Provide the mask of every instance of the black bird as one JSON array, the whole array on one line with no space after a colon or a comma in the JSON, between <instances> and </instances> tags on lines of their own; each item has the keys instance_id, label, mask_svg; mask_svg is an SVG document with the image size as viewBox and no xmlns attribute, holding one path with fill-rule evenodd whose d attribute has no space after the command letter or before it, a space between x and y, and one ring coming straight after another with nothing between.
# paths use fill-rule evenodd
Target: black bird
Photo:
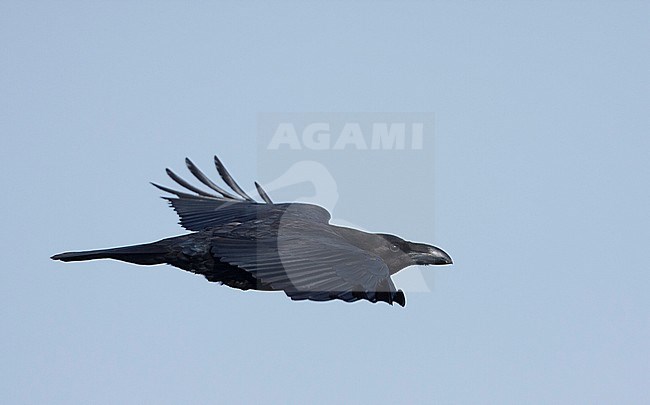
<instances>
[{"instance_id":1,"label":"black bird","mask_svg":"<svg viewBox=\"0 0 650 405\"><path fill-rule=\"evenodd\" d=\"M452 264L451 256L434 246L406 241L394 235L365 233L359 230L329 224L330 214L320 206L302 203L273 203L262 187L255 181L258 193L264 202L256 202L236 183L216 155L214 161L218 172L232 193L214 183L187 158L185 162L189 170L198 180L218 194L207 192L192 185L167 168L166 173L177 183L192 193L178 191L152 183L156 187L176 197L164 197L179 215L181 225L192 233L145 244L92 251L70 252L53 255L52 259L68 262L108 258L143 265L167 264L204 276L211 282L217 282L242 290L282 290L293 300L325 301L338 299L350 302L362 299L405 305L405 294L396 288L390 276L410 265L439 265Z\"/></svg>"}]
</instances>

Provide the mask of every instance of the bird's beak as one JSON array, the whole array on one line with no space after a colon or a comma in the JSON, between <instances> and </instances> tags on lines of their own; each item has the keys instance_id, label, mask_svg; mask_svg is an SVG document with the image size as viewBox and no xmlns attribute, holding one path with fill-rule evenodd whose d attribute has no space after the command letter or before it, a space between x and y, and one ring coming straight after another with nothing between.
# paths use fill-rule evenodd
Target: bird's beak
<instances>
[{"instance_id":1,"label":"bird's beak","mask_svg":"<svg viewBox=\"0 0 650 405\"><path fill-rule=\"evenodd\" d=\"M409 254L414 261L419 265L444 265L453 264L453 260L446 252L441 249L434 246L421 244L416 251L411 251Z\"/></svg>"}]
</instances>

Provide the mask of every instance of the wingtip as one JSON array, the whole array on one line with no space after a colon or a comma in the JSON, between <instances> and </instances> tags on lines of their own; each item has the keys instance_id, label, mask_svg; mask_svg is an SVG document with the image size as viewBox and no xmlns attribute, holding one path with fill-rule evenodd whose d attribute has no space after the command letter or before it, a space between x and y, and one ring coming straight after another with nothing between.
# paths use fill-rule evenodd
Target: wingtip
<instances>
[{"instance_id":1,"label":"wingtip","mask_svg":"<svg viewBox=\"0 0 650 405\"><path fill-rule=\"evenodd\" d=\"M262 187L256 180L254 183L258 193L265 203L272 204L274 203L272 201L266 192Z\"/></svg>"},{"instance_id":2,"label":"wingtip","mask_svg":"<svg viewBox=\"0 0 650 405\"><path fill-rule=\"evenodd\" d=\"M405 307L406 303L406 300L404 292L400 289L401 290L398 290L396 294L395 301L396 302L402 307Z\"/></svg>"},{"instance_id":3,"label":"wingtip","mask_svg":"<svg viewBox=\"0 0 650 405\"><path fill-rule=\"evenodd\" d=\"M249 201L254 202L254 201L237 183L232 177L228 171L216 155L214 155L214 161L216 168L222 179L233 191L244 199Z\"/></svg>"},{"instance_id":4,"label":"wingtip","mask_svg":"<svg viewBox=\"0 0 650 405\"><path fill-rule=\"evenodd\" d=\"M170 189L166 187L153 182L149 182L151 185L160 190L164 192L166 192L170 193Z\"/></svg>"},{"instance_id":5,"label":"wingtip","mask_svg":"<svg viewBox=\"0 0 650 405\"><path fill-rule=\"evenodd\" d=\"M185 161L184 159L187 168L191 170L194 168L194 169L198 169L198 168L189 157L185 157Z\"/></svg>"},{"instance_id":6,"label":"wingtip","mask_svg":"<svg viewBox=\"0 0 650 405\"><path fill-rule=\"evenodd\" d=\"M198 169L194 163L187 157L185 157L185 163L186 167L191 171L189 172L193 173L196 178L196 174L194 174L194 171Z\"/></svg>"}]
</instances>

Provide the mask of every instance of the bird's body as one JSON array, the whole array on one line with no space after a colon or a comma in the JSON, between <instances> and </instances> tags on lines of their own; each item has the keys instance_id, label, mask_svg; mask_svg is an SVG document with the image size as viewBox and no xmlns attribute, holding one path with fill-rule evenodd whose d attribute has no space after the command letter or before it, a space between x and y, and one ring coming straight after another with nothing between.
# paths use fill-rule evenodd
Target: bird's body
<instances>
[{"instance_id":1,"label":"bird's body","mask_svg":"<svg viewBox=\"0 0 650 405\"><path fill-rule=\"evenodd\" d=\"M219 160L215 157L216 166L223 180L237 195L232 194L213 183L190 161L186 158L187 167L200 181L219 194L208 193L191 185L167 169L169 177L195 194L176 191L162 186L153 185L177 197L165 197L180 216L180 224L194 233L164 239L153 243L93 251L64 253L51 257L56 260L79 261L106 258L144 265L167 264L204 276L210 281L217 282L242 290L281 290L294 300L307 299L317 301L339 299L350 302L362 299L405 305L404 292L395 288L390 276L405 267L415 264L451 264L451 258L443 251L433 246L405 241L393 235L368 233L353 229L329 224L330 215L324 208L315 205L300 203L274 204L263 189L256 183L257 190L265 203L255 202L234 181Z\"/></svg>"}]
</instances>

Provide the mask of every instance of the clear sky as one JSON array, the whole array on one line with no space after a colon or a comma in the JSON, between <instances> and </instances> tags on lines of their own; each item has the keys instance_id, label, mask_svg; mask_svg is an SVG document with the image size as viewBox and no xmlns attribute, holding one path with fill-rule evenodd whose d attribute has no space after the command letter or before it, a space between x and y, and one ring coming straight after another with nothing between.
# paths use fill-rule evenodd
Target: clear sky
<instances>
[{"instance_id":1,"label":"clear sky","mask_svg":"<svg viewBox=\"0 0 650 405\"><path fill-rule=\"evenodd\" d=\"M647 246L650 239L650 7L648 2L508 1L476 2L205 2L119 1L89 2L1 1L0 6L0 141L2 205L1 340L0 403L327 403L331 402L544 403L650 403L650 275ZM140 243L184 233L174 215L148 181L170 184L163 171L166 166L184 174L183 158L189 156L209 174L212 154L218 154L247 190L257 178L269 183L297 162L320 163L325 187L303 183L270 193L279 200L316 198L343 222L443 247L456 260L452 268L408 268L403 275L424 275L429 292L407 291L407 307L368 304L292 302L282 293L238 292L168 266L142 267L111 261L66 264L48 260L56 252ZM375 122L360 113L423 113L435 123L419 150L267 150L267 119L289 116L298 121L309 113L336 126L349 118ZM410 283L397 277L398 288Z\"/></svg>"}]
</instances>

